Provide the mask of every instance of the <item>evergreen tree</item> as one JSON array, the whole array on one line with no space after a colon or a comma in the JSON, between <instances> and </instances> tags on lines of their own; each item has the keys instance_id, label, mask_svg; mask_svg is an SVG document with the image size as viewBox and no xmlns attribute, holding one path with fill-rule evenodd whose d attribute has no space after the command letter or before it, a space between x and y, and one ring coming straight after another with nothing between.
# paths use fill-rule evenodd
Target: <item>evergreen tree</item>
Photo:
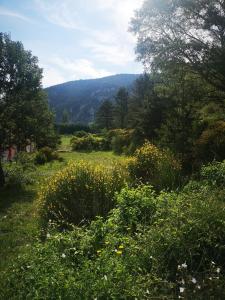
<instances>
[{"instance_id":1,"label":"evergreen tree","mask_svg":"<svg viewBox=\"0 0 225 300\"><path fill-rule=\"evenodd\" d=\"M95 121L98 128L102 129L106 129L108 130L112 128L113 126L113 105L111 101L107 100L105 100L101 105L98 110L96 114L96 119Z\"/></svg>"},{"instance_id":2,"label":"evergreen tree","mask_svg":"<svg viewBox=\"0 0 225 300\"><path fill-rule=\"evenodd\" d=\"M128 123L129 127L136 129L140 135L151 140L156 138L156 130L160 128L163 118L164 112L166 107L166 103L163 98L158 96L155 89L155 82L153 78L147 74L143 74L136 82L131 96L129 102L129 106Z\"/></svg>"},{"instance_id":3,"label":"evergreen tree","mask_svg":"<svg viewBox=\"0 0 225 300\"><path fill-rule=\"evenodd\" d=\"M128 105L128 93L126 89L127 88L120 88L115 98L114 115L114 122L116 127L119 128L125 128L127 124Z\"/></svg>"}]
</instances>

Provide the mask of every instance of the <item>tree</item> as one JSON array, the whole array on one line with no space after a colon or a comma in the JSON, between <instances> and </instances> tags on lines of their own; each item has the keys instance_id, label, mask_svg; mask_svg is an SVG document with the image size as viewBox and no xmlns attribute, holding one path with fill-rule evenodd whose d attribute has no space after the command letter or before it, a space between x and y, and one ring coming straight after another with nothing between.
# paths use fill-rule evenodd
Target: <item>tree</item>
<instances>
[{"instance_id":1,"label":"tree","mask_svg":"<svg viewBox=\"0 0 225 300\"><path fill-rule=\"evenodd\" d=\"M38 57L32 56L31 52L25 50L21 42L13 42L8 34L0 33L0 147L9 146L12 144L16 144L19 149L23 149L27 139L36 142L37 146L48 145L48 144L55 145L57 141L56 136L54 132L53 115L49 110L46 96L41 87L42 71L38 66Z\"/></svg>"},{"instance_id":2,"label":"tree","mask_svg":"<svg viewBox=\"0 0 225 300\"><path fill-rule=\"evenodd\" d=\"M129 97L126 88L120 88L115 98L114 113L114 118L115 126L118 128L125 128L127 124L128 105L128 99Z\"/></svg>"},{"instance_id":3,"label":"tree","mask_svg":"<svg viewBox=\"0 0 225 300\"><path fill-rule=\"evenodd\" d=\"M224 92L225 90L225 21L224 17L225 13L225 2L220 0L173 0L169 1L161 0L146 0L140 10L136 12L136 17L132 20L131 30L138 36L138 42L136 50L139 60L143 61L147 68L150 67L155 70L159 70L166 65L181 64L189 66L192 71L199 74L217 89Z\"/></svg>"},{"instance_id":4,"label":"tree","mask_svg":"<svg viewBox=\"0 0 225 300\"><path fill-rule=\"evenodd\" d=\"M138 131L138 134L150 140L154 139L156 136L156 130L160 128L162 122L166 104L163 97L158 96L155 89L156 85L155 79L147 74L143 74L136 82L130 98L129 104L129 108L128 123L129 127L134 128Z\"/></svg>"},{"instance_id":5,"label":"tree","mask_svg":"<svg viewBox=\"0 0 225 300\"><path fill-rule=\"evenodd\" d=\"M107 100L105 100L101 105L98 110L96 114L96 122L95 120L97 127L99 127L101 129L106 129L108 130L112 128L113 126L113 105L111 101Z\"/></svg>"},{"instance_id":6,"label":"tree","mask_svg":"<svg viewBox=\"0 0 225 300\"><path fill-rule=\"evenodd\" d=\"M62 124L66 124L69 123L69 112L65 109L64 108L62 115Z\"/></svg>"}]
</instances>

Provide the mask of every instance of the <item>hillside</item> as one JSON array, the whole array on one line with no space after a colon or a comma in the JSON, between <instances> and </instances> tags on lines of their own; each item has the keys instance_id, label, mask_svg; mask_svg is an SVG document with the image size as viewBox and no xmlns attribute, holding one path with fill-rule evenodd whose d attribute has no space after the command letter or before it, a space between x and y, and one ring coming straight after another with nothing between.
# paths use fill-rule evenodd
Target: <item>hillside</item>
<instances>
[{"instance_id":1,"label":"hillside","mask_svg":"<svg viewBox=\"0 0 225 300\"><path fill-rule=\"evenodd\" d=\"M50 87L45 89L48 95L49 103L51 108L55 111L56 115L56 122L60 122L62 118L62 113L65 109L69 114L69 118L71 122L78 123L88 123L93 121L95 113L101 102L105 99L112 99L115 95L120 87L125 87L129 89L133 86L132 85L139 75L135 74L121 74L98 79L84 80L72 81Z\"/></svg>"}]
</instances>

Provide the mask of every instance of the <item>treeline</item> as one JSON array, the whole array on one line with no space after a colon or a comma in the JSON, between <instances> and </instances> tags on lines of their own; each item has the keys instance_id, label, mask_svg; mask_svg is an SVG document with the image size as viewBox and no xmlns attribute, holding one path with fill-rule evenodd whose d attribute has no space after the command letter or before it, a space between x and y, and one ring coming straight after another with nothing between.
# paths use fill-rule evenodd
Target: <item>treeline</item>
<instances>
[{"instance_id":1,"label":"treeline","mask_svg":"<svg viewBox=\"0 0 225 300\"><path fill-rule=\"evenodd\" d=\"M132 22L131 29L139 39L136 50L139 60L143 62L146 67L146 73L137 80L132 92L128 95L124 88L119 91L114 101L104 101L96 115L96 126L101 129L113 129L117 128L128 129L133 129L131 140L133 144L140 144L146 139L161 147L169 149L179 157L185 167L190 169L197 167L201 164L214 160L220 161L225 159L225 72L225 26L223 14L225 9L220 1L172 1L168 3L164 1L146 1Z\"/></svg>"}]
</instances>

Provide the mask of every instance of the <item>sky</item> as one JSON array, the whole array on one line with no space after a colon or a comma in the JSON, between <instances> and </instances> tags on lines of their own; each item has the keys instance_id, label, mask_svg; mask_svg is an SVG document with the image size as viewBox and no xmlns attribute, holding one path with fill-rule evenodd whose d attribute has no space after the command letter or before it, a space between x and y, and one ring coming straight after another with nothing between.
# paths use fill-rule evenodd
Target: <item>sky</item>
<instances>
[{"instance_id":1,"label":"sky","mask_svg":"<svg viewBox=\"0 0 225 300\"><path fill-rule=\"evenodd\" d=\"M26 50L31 50L33 55L37 56L39 60L39 66L43 68L43 87L47 87L53 85L73 80L98 78L115 74L130 73L138 74L143 72L143 68L140 62L136 62L135 50L136 40L133 34L128 31L130 21L133 15L135 10L141 6L143 0L0 0L0 31L12 34L10 39L22 42Z\"/></svg>"}]
</instances>

